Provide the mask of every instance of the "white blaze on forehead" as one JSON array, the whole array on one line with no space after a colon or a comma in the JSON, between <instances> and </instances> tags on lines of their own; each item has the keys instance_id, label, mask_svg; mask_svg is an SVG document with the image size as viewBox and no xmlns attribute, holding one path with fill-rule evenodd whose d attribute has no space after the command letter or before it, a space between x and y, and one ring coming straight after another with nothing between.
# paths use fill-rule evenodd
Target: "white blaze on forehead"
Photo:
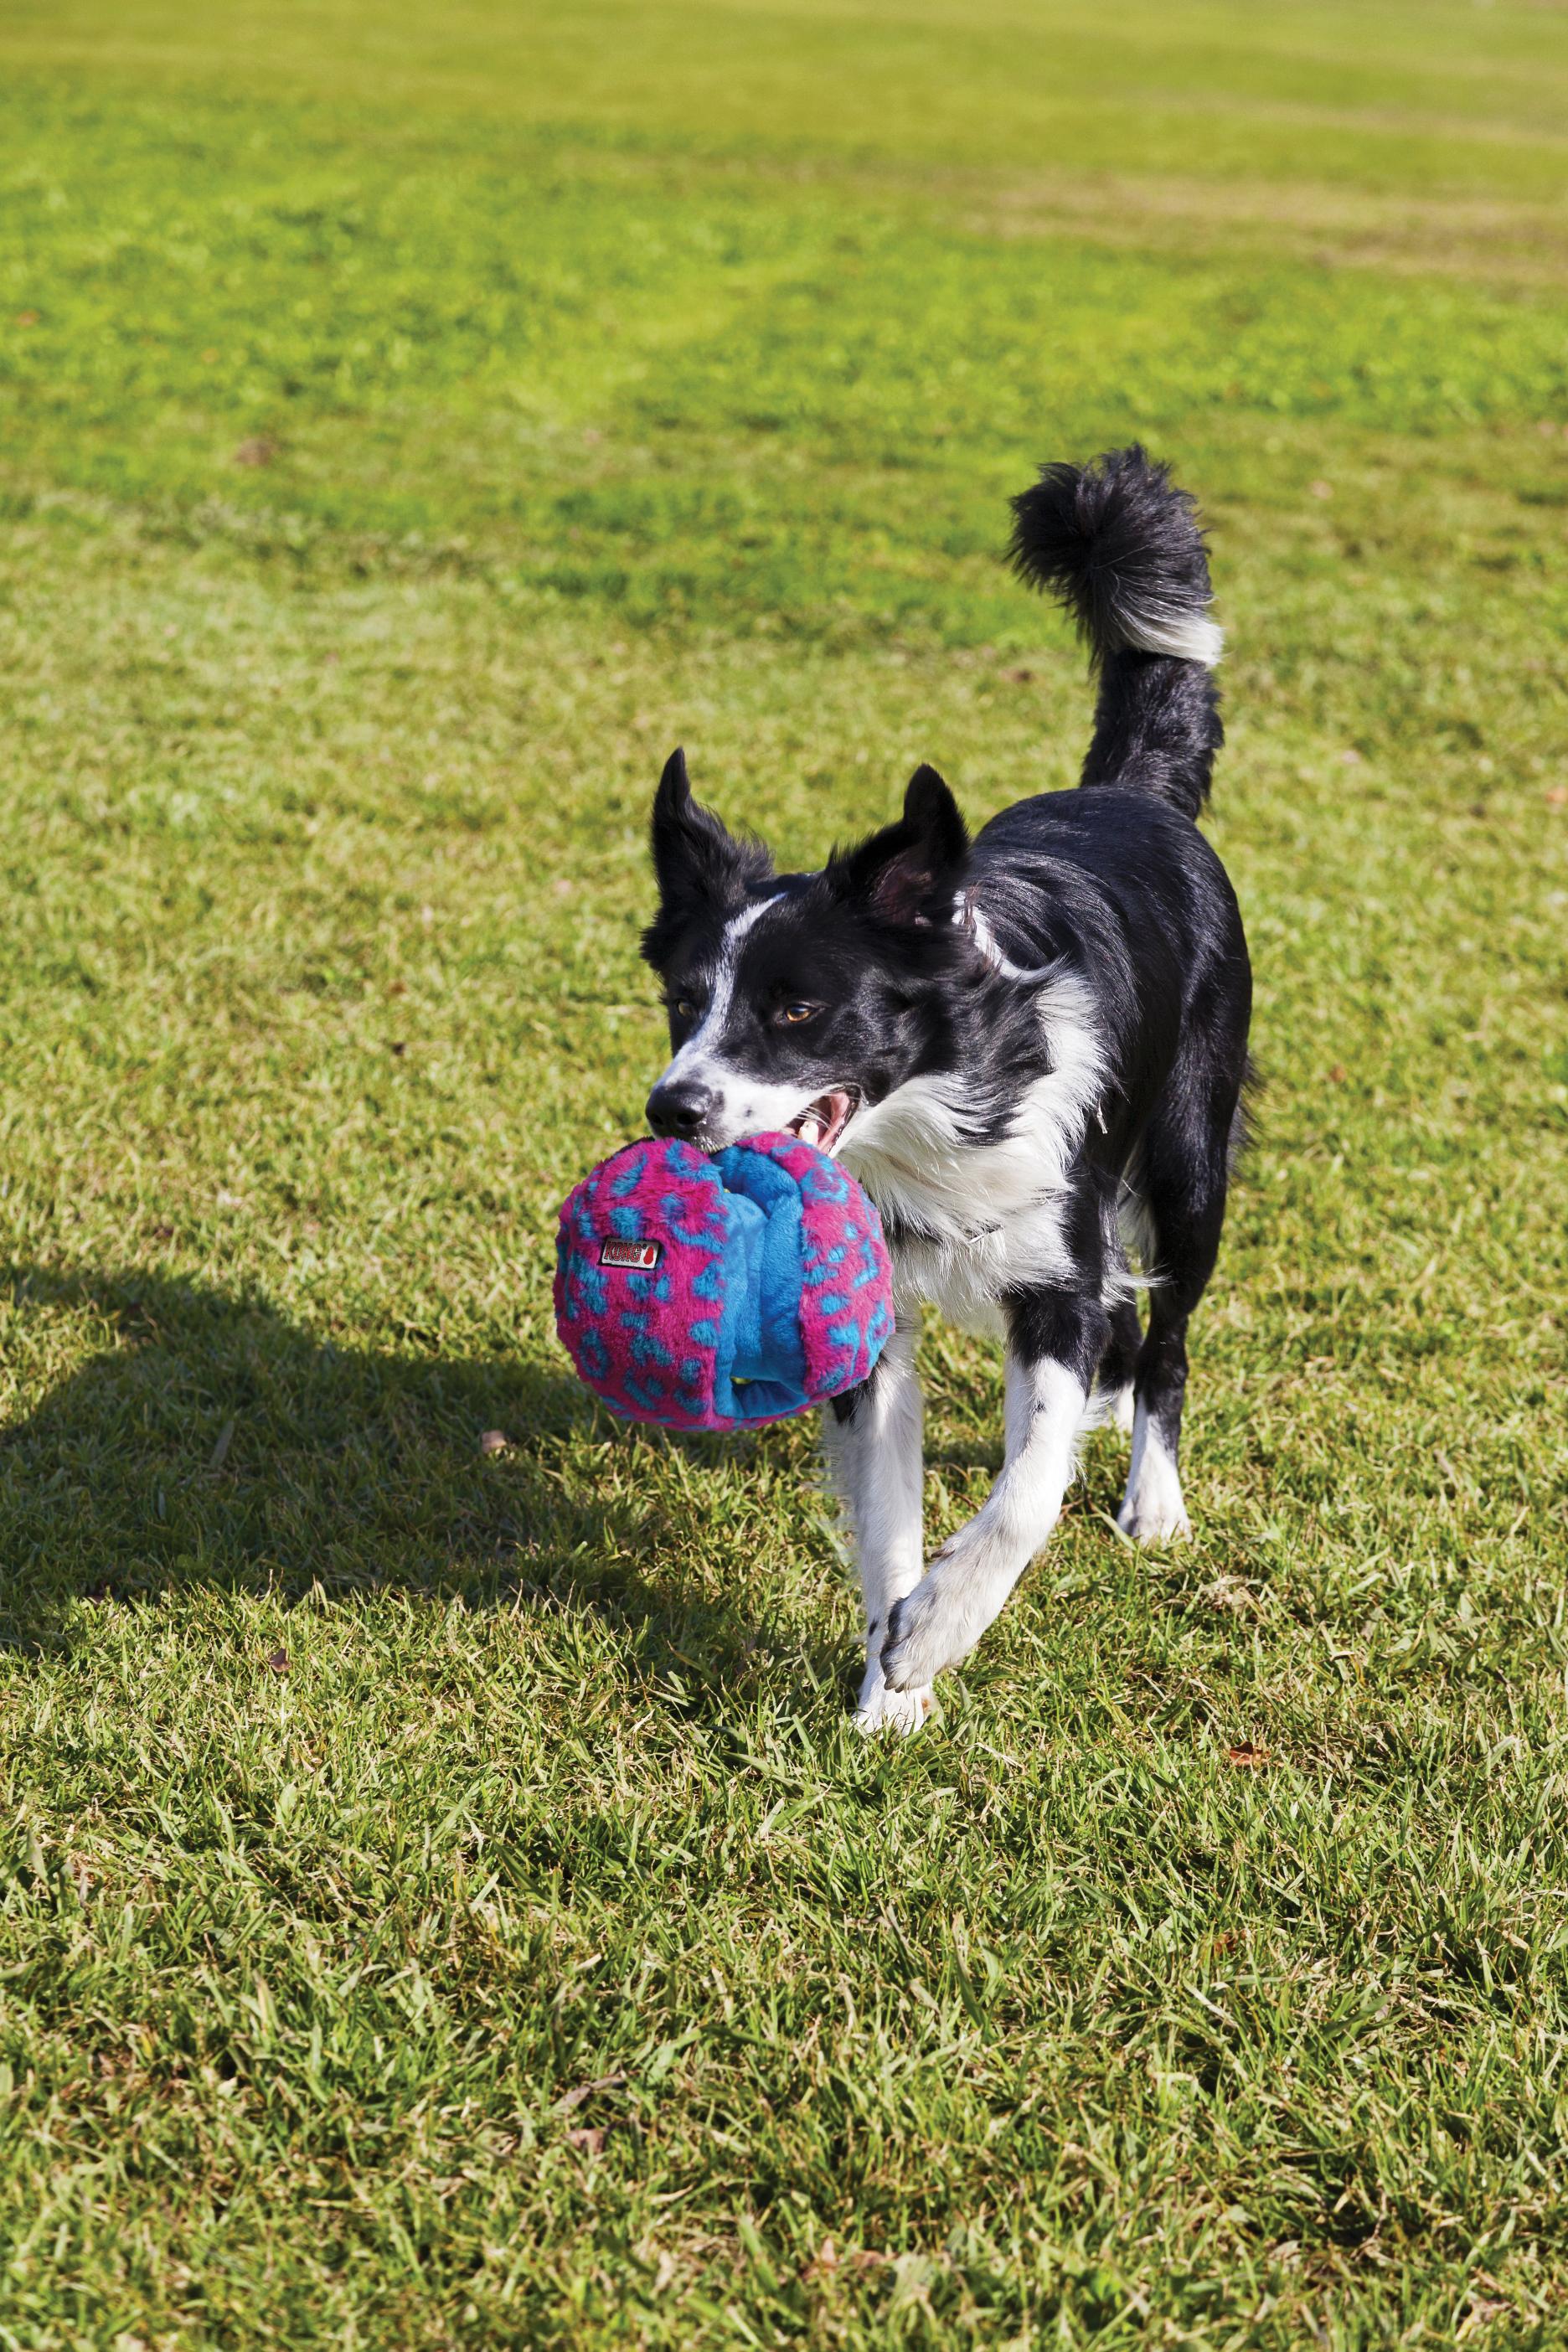
<instances>
[{"instance_id":1,"label":"white blaze on forehead","mask_svg":"<svg viewBox=\"0 0 1568 2352\"><path fill-rule=\"evenodd\" d=\"M722 1040L733 1003L738 966L743 942L763 915L787 894L781 892L746 907L728 922L721 939L709 1002L697 1028L670 1061L660 1083L689 1079L707 1089L713 1101L703 1129L704 1148L716 1149L749 1135L783 1130L805 1109L820 1088L777 1085L737 1068L722 1057Z\"/></svg>"},{"instance_id":2,"label":"white blaze on forehead","mask_svg":"<svg viewBox=\"0 0 1568 2352\"><path fill-rule=\"evenodd\" d=\"M768 908L778 902L782 893L750 905L731 919L722 934L709 1003L695 1032L678 1051L665 1076L685 1075L696 1063L712 1059L729 1017L733 996L741 949L744 940Z\"/></svg>"}]
</instances>

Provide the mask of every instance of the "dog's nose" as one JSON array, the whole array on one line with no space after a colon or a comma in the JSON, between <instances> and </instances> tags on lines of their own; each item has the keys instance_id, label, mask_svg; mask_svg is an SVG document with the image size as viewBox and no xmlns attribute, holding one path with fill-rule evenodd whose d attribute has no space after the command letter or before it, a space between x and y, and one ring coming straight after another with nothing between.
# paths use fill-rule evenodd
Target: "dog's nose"
<instances>
[{"instance_id":1,"label":"dog's nose","mask_svg":"<svg viewBox=\"0 0 1568 2352\"><path fill-rule=\"evenodd\" d=\"M701 1129L714 1103L713 1092L700 1083L689 1078L663 1081L653 1089L646 1107L647 1120L656 1135L689 1139Z\"/></svg>"}]
</instances>

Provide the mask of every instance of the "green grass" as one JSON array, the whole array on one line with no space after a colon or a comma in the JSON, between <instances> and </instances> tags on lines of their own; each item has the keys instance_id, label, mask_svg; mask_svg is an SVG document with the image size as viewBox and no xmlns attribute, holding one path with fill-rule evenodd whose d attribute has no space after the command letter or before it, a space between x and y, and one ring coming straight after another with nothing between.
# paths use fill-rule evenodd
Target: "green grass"
<instances>
[{"instance_id":1,"label":"green grass","mask_svg":"<svg viewBox=\"0 0 1568 2352\"><path fill-rule=\"evenodd\" d=\"M279 5L263 13L68 0L6 10L0 80L0 572L8 919L0 941L0 2349L489 2346L1543 2347L1568 2342L1568 1456L1563 1364L1568 1002L1566 49L1550 6L1074 7L1005 0ZM1096 1438L1058 1538L919 1741L865 1749L845 1730L857 1615L804 1425L737 1444L667 1443L595 1415L550 1334L552 1206L584 1163L633 1131L660 1039L635 938L648 904L641 833L658 761L684 739L701 788L800 860L890 808L914 760L937 760L974 816L1074 774L1089 712L1078 654L998 565L1005 499L1032 463L1141 434L1176 465L1213 522L1231 730L1212 829L1239 884L1258 971L1263 1117L1194 1351L1187 1547L1144 1558L1110 1533L1118 1449ZM972 1508L998 1463L998 1365L938 1330L927 1344L931 1529Z\"/></svg>"}]
</instances>

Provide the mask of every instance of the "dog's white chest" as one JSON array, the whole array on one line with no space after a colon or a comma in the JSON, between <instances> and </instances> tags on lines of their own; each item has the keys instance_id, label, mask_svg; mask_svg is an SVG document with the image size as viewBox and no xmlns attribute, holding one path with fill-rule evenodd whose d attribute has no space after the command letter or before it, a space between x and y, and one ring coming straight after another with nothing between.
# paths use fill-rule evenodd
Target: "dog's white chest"
<instances>
[{"instance_id":1,"label":"dog's white chest","mask_svg":"<svg viewBox=\"0 0 1568 2352\"><path fill-rule=\"evenodd\" d=\"M1064 1235L1061 1201L1047 1197L1033 1204L1028 1212L965 1236L935 1238L901 1234L892 1249L896 1293L900 1306L926 1302L959 1328L984 1336L1003 1335L1005 1328L1000 1302L1010 1293L1070 1278L1073 1265Z\"/></svg>"},{"instance_id":2,"label":"dog's white chest","mask_svg":"<svg viewBox=\"0 0 1568 2352\"><path fill-rule=\"evenodd\" d=\"M893 1249L895 1292L900 1311L922 1304L934 1307L946 1319L962 1329L984 1336L999 1335L1003 1328L998 1298L996 1252L983 1246L988 1235L971 1244L901 1239Z\"/></svg>"}]
</instances>

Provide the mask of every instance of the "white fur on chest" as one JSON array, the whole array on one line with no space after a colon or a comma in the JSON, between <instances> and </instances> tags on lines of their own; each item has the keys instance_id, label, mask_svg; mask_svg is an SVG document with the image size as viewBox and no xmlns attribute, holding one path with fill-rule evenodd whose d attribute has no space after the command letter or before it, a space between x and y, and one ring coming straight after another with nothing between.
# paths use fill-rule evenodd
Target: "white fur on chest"
<instances>
[{"instance_id":1,"label":"white fur on chest","mask_svg":"<svg viewBox=\"0 0 1568 2352\"><path fill-rule=\"evenodd\" d=\"M1104 1066L1088 991L1074 975L1055 972L1038 988L1038 1013L1047 1031L1053 1066L1021 1097L1005 1134L992 1144L971 1143L962 1075L912 1080L857 1116L845 1139L840 1156L901 1236L895 1251L895 1282L902 1303L926 1299L961 1328L992 1334L1002 1329L998 1301L1011 1290L1063 1280L1073 1271L1063 1223L1069 1172L1099 1099Z\"/></svg>"},{"instance_id":2,"label":"white fur on chest","mask_svg":"<svg viewBox=\"0 0 1568 2352\"><path fill-rule=\"evenodd\" d=\"M1011 1291L1066 1279L1071 1273L1071 1259L1064 1242L1059 1203L1044 1201L1030 1216L965 1240L945 1242L902 1238L892 1248L895 1293L900 1309L925 1301L959 1328L982 1336L1005 1336L1000 1300Z\"/></svg>"}]
</instances>

